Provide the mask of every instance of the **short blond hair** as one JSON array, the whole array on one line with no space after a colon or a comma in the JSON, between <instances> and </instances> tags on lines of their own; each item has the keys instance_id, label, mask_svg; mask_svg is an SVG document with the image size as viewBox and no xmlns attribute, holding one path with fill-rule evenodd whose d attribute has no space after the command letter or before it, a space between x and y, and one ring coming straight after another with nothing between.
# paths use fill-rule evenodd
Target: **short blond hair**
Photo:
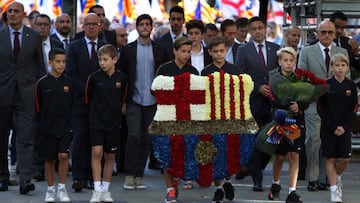
<instances>
[{"instance_id":1,"label":"short blond hair","mask_svg":"<svg viewBox=\"0 0 360 203\"><path fill-rule=\"evenodd\" d=\"M284 53L287 53L293 56L296 61L297 57L297 54L293 47L287 47L289 46L285 47L284 47L278 50L277 53L278 58L281 59Z\"/></svg>"},{"instance_id":2,"label":"short blond hair","mask_svg":"<svg viewBox=\"0 0 360 203\"><path fill-rule=\"evenodd\" d=\"M334 54L331 58L330 63L330 65L334 65L334 63L338 62L342 62L346 63L347 66L349 66L349 61L348 57L343 54L339 53L338 54Z\"/></svg>"}]
</instances>

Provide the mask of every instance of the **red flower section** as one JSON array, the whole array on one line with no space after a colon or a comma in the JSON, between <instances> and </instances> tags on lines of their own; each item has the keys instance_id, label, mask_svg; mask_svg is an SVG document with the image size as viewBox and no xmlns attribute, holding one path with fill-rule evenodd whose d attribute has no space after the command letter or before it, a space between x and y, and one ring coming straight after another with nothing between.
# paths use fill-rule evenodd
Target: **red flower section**
<instances>
[{"instance_id":1,"label":"red flower section","mask_svg":"<svg viewBox=\"0 0 360 203\"><path fill-rule=\"evenodd\" d=\"M326 80L316 77L315 74L309 71L304 70L299 68L296 68L295 71L296 76L298 80L311 83L311 84L316 85L320 85L328 83L326 81Z\"/></svg>"},{"instance_id":2,"label":"red flower section","mask_svg":"<svg viewBox=\"0 0 360 203\"><path fill-rule=\"evenodd\" d=\"M171 153L170 156L171 163L169 168L168 171L171 174L176 177L184 177L185 173L184 166L184 141L184 136L174 135L169 135L170 137L170 148L172 152L177 152L175 153Z\"/></svg>"},{"instance_id":3,"label":"red flower section","mask_svg":"<svg viewBox=\"0 0 360 203\"><path fill-rule=\"evenodd\" d=\"M213 84L214 84L214 76L212 75L208 75L209 79L210 89L211 107L211 111L210 116L211 116L211 120L215 120L216 116L215 115L216 106L215 108L215 92Z\"/></svg>"},{"instance_id":4,"label":"red flower section","mask_svg":"<svg viewBox=\"0 0 360 203\"><path fill-rule=\"evenodd\" d=\"M235 107L234 92L235 91L234 88L234 82L233 77L230 77L230 117L231 119L235 119Z\"/></svg>"},{"instance_id":5,"label":"red flower section","mask_svg":"<svg viewBox=\"0 0 360 203\"><path fill-rule=\"evenodd\" d=\"M211 186L213 178L213 164L209 164L203 165L199 164L199 177L198 181L199 185L207 187ZM208 134L203 134L205 135L199 135L199 141L207 141L212 142L212 135Z\"/></svg>"},{"instance_id":6,"label":"red flower section","mask_svg":"<svg viewBox=\"0 0 360 203\"><path fill-rule=\"evenodd\" d=\"M243 87L241 88L240 89L240 110L241 116L240 114L240 119L243 120L245 119L245 115L244 102L244 96L245 92L244 94L243 78L240 74L238 77L239 77L240 83L240 87Z\"/></svg>"},{"instance_id":7,"label":"red flower section","mask_svg":"<svg viewBox=\"0 0 360 203\"><path fill-rule=\"evenodd\" d=\"M240 171L240 135L238 134L228 134L227 137L227 167L228 175L232 175Z\"/></svg>"}]
</instances>

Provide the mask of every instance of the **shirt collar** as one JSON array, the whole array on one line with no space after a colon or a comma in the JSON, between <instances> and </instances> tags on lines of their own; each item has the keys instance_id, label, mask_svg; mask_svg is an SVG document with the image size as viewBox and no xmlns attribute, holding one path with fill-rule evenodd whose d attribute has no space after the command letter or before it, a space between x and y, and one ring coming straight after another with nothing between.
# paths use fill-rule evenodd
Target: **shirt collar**
<instances>
[{"instance_id":1,"label":"shirt collar","mask_svg":"<svg viewBox=\"0 0 360 203\"><path fill-rule=\"evenodd\" d=\"M56 36L58 37L61 42L63 42L66 38L69 42L70 40L70 38L69 37L65 37L61 35L61 34L56 31L55 32Z\"/></svg>"},{"instance_id":2,"label":"shirt collar","mask_svg":"<svg viewBox=\"0 0 360 203\"><path fill-rule=\"evenodd\" d=\"M319 42L320 43L318 43L321 50L325 50L323 49L328 48L329 50L330 51L331 51L332 45L332 44L328 47L326 47Z\"/></svg>"},{"instance_id":3,"label":"shirt collar","mask_svg":"<svg viewBox=\"0 0 360 203\"><path fill-rule=\"evenodd\" d=\"M9 30L11 34L16 31L18 31L21 35L23 32L23 25L17 30L13 29L11 26L7 26L9 27Z\"/></svg>"},{"instance_id":4,"label":"shirt collar","mask_svg":"<svg viewBox=\"0 0 360 203\"><path fill-rule=\"evenodd\" d=\"M88 44L93 41L91 40L85 36L84 38L86 42L86 44ZM98 46L98 39L97 37L94 41Z\"/></svg>"},{"instance_id":5,"label":"shirt collar","mask_svg":"<svg viewBox=\"0 0 360 203\"><path fill-rule=\"evenodd\" d=\"M50 38L48 36L47 39L43 41L43 44L50 45Z\"/></svg>"}]
</instances>

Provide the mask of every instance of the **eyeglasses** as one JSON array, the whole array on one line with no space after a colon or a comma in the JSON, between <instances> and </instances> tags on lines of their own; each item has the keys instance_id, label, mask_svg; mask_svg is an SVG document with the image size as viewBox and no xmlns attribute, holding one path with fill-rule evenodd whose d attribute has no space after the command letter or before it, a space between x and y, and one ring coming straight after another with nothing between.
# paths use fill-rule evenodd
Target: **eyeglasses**
<instances>
[{"instance_id":1,"label":"eyeglasses","mask_svg":"<svg viewBox=\"0 0 360 203\"><path fill-rule=\"evenodd\" d=\"M327 35L325 34L332 35L334 34L334 31L330 30L321 30L319 31L321 35Z\"/></svg>"},{"instance_id":2,"label":"eyeglasses","mask_svg":"<svg viewBox=\"0 0 360 203\"><path fill-rule=\"evenodd\" d=\"M178 17L179 18L173 17L172 18L171 16L170 21L182 21L183 19L184 18Z\"/></svg>"},{"instance_id":3,"label":"eyeglasses","mask_svg":"<svg viewBox=\"0 0 360 203\"><path fill-rule=\"evenodd\" d=\"M100 23L85 23L84 26L89 26L87 27L95 26L99 26L102 24Z\"/></svg>"}]
</instances>

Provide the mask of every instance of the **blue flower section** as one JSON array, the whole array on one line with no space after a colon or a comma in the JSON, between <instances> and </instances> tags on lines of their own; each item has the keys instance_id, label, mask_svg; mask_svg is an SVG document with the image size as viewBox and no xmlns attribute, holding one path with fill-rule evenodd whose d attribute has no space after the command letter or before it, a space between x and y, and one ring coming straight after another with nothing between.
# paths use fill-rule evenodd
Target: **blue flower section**
<instances>
[{"instance_id":1,"label":"blue flower section","mask_svg":"<svg viewBox=\"0 0 360 203\"><path fill-rule=\"evenodd\" d=\"M240 162L241 166L247 165L247 163L248 163L254 147L255 145L256 136L253 134L241 134L240 141Z\"/></svg>"},{"instance_id":2,"label":"blue flower section","mask_svg":"<svg viewBox=\"0 0 360 203\"><path fill-rule=\"evenodd\" d=\"M226 177L227 177L227 158L226 160L227 154L227 134L214 134L213 137L213 143L217 149L218 150L217 155L213 163L213 179L216 180L222 179Z\"/></svg>"},{"instance_id":3,"label":"blue flower section","mask_svg":"<svg viewBox=\"0 0 360 203\"><path fill-rule=\"evenodd\" d=\"M154 155L157 159L160 166L161 167L166 169L169 168L170 164L170 141L169 136L165 135L154 135L153 137L152 135L152 140Z\"/></svg>"},{"instance_id":4,"label":"blue flower section","mask_svg":"<svg viewBox=\"0 0 360 203\"><path fill-rule=\"evenodd\" d=\"M199 165L195 158L195 152L194 154L197 144L199 143L199 139L197 135L184 135L184 146L185 144L184 158L185 166L184 164L185 171L184 180L198 180L199 176Z\"/></svg>"}]
</instances>

